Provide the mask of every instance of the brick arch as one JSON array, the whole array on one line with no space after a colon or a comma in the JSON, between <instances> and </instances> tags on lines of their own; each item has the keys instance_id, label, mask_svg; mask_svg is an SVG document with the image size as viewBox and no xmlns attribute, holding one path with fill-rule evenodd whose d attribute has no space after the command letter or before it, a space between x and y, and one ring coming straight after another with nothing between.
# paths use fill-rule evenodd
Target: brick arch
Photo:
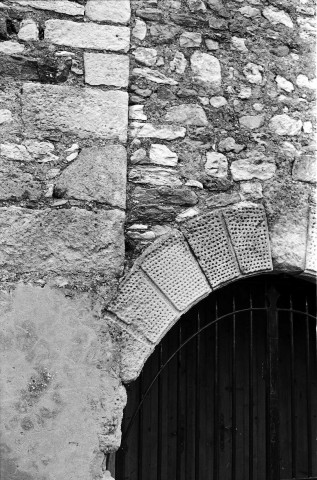
<instances>
[{"instance_id":1,"label":"brick arch","mask_svg":"<svg viewBox=\"0 0 317 480\"><path fill-rule=\"evenodd\" d=\"M261 205L245 202L210 212L191 219L182 225L181 230L164 236L153 243L136 261L133 267L121 284L117 296L109 307L110 314L107 321L119 347L121 376L122 381L128 382L137 378L145 362L156 346L167 332L184 313L214 290L240 278L273 271L270 240L265 208ZM314 208L310 217L306 249L306 262L304 275L316 277L316 238L313 234L316 230L316 213Z\"/></svg>"}]
</instances>

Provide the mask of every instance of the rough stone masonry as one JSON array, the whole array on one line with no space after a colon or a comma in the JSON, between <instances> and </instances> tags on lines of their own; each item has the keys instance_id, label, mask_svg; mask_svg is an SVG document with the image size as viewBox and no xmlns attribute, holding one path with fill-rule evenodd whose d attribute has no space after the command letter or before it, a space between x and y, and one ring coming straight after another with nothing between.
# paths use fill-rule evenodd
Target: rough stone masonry
<instances>
[{"instance_id":1,"label":"rough stone masonry","mask_svg":"<svg viewBox=\"0 0 317 480\"><path fill-rule=\"evenodd\" d=\"M315 203L316 167L313 102L316 84L314 63L315 9L313 0L131 0L71 0L0 0L0 445L0 480L105 480L110 474L106 468L106 455L120 447L122 413L127 399L123 381L133 380L160 338L189 306L230 279L254 272L250 258L256 258L257 271L275 270L297 274L313 273L316 242L313 238Z\"/></svg>"}]
</instances>

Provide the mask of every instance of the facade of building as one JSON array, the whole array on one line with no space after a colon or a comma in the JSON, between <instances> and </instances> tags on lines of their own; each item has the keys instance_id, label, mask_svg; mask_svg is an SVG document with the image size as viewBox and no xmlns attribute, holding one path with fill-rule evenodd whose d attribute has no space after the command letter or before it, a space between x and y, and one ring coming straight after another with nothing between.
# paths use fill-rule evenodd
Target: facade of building
<instances>
[{"instance_id":1,"label":"facade of building","mask_svg":"<svg viewBox=\"0 0 317 480\"><path fill-rule=\"evenodd\" d=\"M196 304L231 283L261 275L288 275L314 281L316 273L316 158L314 154L314 6L311 0L136 0L76 0L0 0L0 281L0 370L1 480L104 480L110 476L109 455L120 447L123 410L127 401L126 384L137 379L148 358L175 323Z\"/></svg>"}]
</instances>

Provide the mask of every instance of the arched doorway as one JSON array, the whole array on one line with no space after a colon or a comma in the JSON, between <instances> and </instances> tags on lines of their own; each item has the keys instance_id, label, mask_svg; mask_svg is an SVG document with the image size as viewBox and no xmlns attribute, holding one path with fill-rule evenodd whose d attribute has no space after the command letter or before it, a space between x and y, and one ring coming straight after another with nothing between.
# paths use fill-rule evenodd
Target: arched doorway
<instances>
[{"instance_id":1,"label":"arched doorway","mask_svg":"<svg viewBox=\"0 0 317 480\"><path fill-rule=\"evenodd\" d=\"M128 386L128 400L122 428L122 445L116 456L115 480L244 480L317 479L317 382L316 349L316 301L315 286L311 283L285 276L264 275L235 282L213 293L184 315L162 340L148 360L138 380Z\"/></svg>"}]
</instances>

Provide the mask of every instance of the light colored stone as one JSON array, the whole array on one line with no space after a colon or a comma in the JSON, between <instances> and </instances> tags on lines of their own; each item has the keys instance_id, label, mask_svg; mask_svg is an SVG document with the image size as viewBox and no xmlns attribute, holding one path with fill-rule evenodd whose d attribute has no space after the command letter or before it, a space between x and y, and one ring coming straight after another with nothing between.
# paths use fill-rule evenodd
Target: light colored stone
<instances>
[{"instance_id":1,"label":"light colored stone","mask_svg":"<svg viewBox=\"0 0 317 480\"><path fill-rule=\"evenodd\" d=\"M244 181L240 183L240 195L242 200L250 201L255 200L257 200L263 198L262 187L261 183L259 182Z\"/></svg>"},{"instance_id":2,"label":"light colored stone","mask_svg":"<svg viewBox=\"0 0 317 480\"><path fill-rule=\"evenodd\" d=\"M252 89L253 88L242 85L241 85L239 94L238 95L239 98L243 99L247 99L251 97L252 93Z\"/></svg>"},{"instance_id":3,"label":"light colored stone","mask_svg":"<svg viewBox=\"0 0 317 480\"><path fill-rule=\"evenodd\" d=\"M45 40L51 41L54 45L69 46L75 48L83 48L97 50L103 50L127 52L129 48L130 32L128 27L93 24L94 23L80 23L67 20L62 20L52 19L45 22Z\"/></svg>"},{"instance_id":4,"label":"light colored stone","mask_svg":"<svg viewBox=\"0 0 317 480\"><path fill-rule=\"evenodd\" d=\"M187 3L190 10L194 12L206 12L206 6L202 0L187 0Z\"/></svg>"},{"instance_id":5,"label":"light colored stone","mask_svg":"<svg viewBox=\"0 0 317 480\"><path fill-rule=\"evenodd\" d=\"M294 119L289 116L285 114L280 114L282 115L277 115L272 118L270 122L270 126L273 132L278 135L288 135L292 136L299 135L301 131L302 127L302 121Z\"/></svg>"},{"instance_id":6,"label":"light colored stone","mask_svg":"<svg viewBox=\"0 0 317 480\"><path fill-rule=\"evenodd\" d=\"M185 48L191 48L191 47L195 48L200 46L202 41L202 37L200 33L196 32L185 32L181 34L180 39L180 47Z\"/></svg>"},{"instance_id":7,"label":"light colored stone","mask_svg":"<svg viewBox=\"0 0 317 480\"><path fill-rule=\"evenodd\" d=\"M166 169L157 167L140 167L137 169L131 169L129 173L129 181L135 183L151 185L158 186L166 186L177 187L182 185L182 183L177 172L170 169Z\"/></svg>"},{"instance_id":8,"label":"light colored stone","mask_svg":"<svg viewBox=\"0 0 317 480\"><path fill-rule=\"evenodd\" d=\"M130 158L130 162L134 164L143 163L148 163L146 162L147 158L147 153L145 149L141 148L139 149L138 149L134 152L133 153Z\"/></svg>"},{"instance_id":9,"label":"light colored stone","mask_svg":"<svg viewBox=\"0 0 317 480\"><path fill-rule=\"evenodd\" d=\"M20 161L31 161L32 159L31 155L29 153L24 145L14 144L10 143L0 144L0 156L2 156L6 158L6 159Z\"/></svg>"},{"instance_id":10,"label":"light colored stone","mask_svg":"<svg viewBox=\"0 0 317 480\"><path fill-rule=\"evenodd\" d=\"M2 41L4 42L0 42L0 53L8 55L13 55L22 53L24 51L25 47L24 45L13 41Z\"/></svg>"},{"instance_id":11,"label":"light colored stone","mask_svg":"<svg viewBox=\"0 0 317 480\"><path fill-rule=\"evenodd\" d=\"M256 158L255 160L246 158L247 159L243 159L237 160L232 163L230 168L233 180L237 181L257 179L262 180L267 180L273 177L276 171L276 167L274 163L268 162L264 160L260 163Z\"/></svg>"},{"instance_id":12,"label":"light colored stone","mask_svg":"<svg viewBox=\"0 0 317 480\"><path fill-rule=\"evenodd\" d=\"M84 55L85 77L85 83L92 85L101 85L123 87L128 87L129 71L129 57L124 55L97 53L91 53L85 52Z\"/></svg>"},{"instance_id":13,"label":"light colored stone","mask_svg":"<svg viewBox=\"0 0 317 480\"><path fill-rule=\"evenodd\" d=\"M260 128L264 123L265 119L265 115L248 115L246 116L240 117L239 121L240 125L251 130Z\"/></svg>"},{"instance_id":14,"label":"light colored stone","mask_svg":"<svg viewBox=\"0 0 317 480\"><path fill-rule=\"evenodd\" d=\"M146 121L147 120L147 116L145 115L143 111L144 109L144 105L134 105L129 107L129 119L134 120L142 120Z\"/></svg>"},{"instance_id":15,"label":"light colored stone","mask_svg":"<svg viewBox=\"0 0 317 480\"><path fill-rule=\"evenodd\" d=\"M280 88L290 93L294 90L294 87L292 83L283 77L279 75L278 74L275 80L279 88Z\"/></svg>"},{"instance_id":16,"label":"light colored stone","mask_svg":"<svg viewBox=\"0 0 317 480\"><path fill-rule=\"evenodd\" d=\"M126 187L127 165L126 151L124 147L120 145L109 145L102 147L85 148L81 151L76 161L75 161L63 171L56 183L57 188L65 192L66 198L71 198L80 200L93 201L109 205L113 207L125 208L126 200Z\"/></svg>"},{"instance_id":17,"label":"light colored stone","mask_svg":"<svg viewBox=\"0 0 317 480\"><path fill-rule=\"evenodd\" d=\"M26 131L32 135L36 134L40 137L45 137L53 130L74 135L83 138L98 138L118 140L125 142L127 137L128 109L128 93L119 91L105 91L61 85L43 85L35 83L27 83L23 85L22 106L22 113Z\"/></svg>"},{"instance_id":18,"label":"light colored stone","mask_svg":"<svg viewBox=\"0 0 317 480\"><path fill-rule=\"evenodd\" d=\"M185 183L185 186L188 186L197 188L202 189L204 188L202 183L196 180L191 179L189 180Z\"/></svg>"},{"instance_id":19,"label":"light colored stone","mask_svg":"<svg viewBox=\"0 0 317 480\"><path fill-rule=\"evenodd\" d=\"M261 15L261 11L257 8L256 8L249 6L244 6L239 9L239 12L244 16L248 18L252 18Z\"/></svg>"},{"instance_id":20,"label":"light colored stone","mask_svg":"<svg viewBox=\"0 0 317 480\"><path fill-rule=\"evenodd\" d=\"M219 48L219 44L218 42L211 39L206 39L205 41L207 49L211 51L216 50L220 49Z\"/></svg>"},{"instance_id":21,"label":"light colored stone","mask_svg":"<svg viewBox=\"0 0 317 480\"><path fill-rule=\"evenodd\" d=\"M282 24L289 28L293 28L294 26L291 18L286 12L282 10L278 10L277 8L273 7L265 7L262 12L262 14L268 21L274 25L281 24Z\"/></svg>"},{"instance_id":22,"label":"light colored stone","mask_svg":"<svg viewBox=\"0 0 317 480\"><path fill-rule=\"evenodd\" d=\"M130 126L130 133L132 137L147 138L155 138L165 140L173 140L179 138L184 138L186 133L186 128L177 126L167 125L154 125L150 123L146 124L134 122Z\"/></svg>"},{"instance_id":23,"label":"light colored stone","mask_svg":"<svg viewBox=\"0 0 317 480\"><path fill-rule=\"evenodd\" d=\"M296 79L296 83L299 88L308 88L313 90L316 89L317 83L316 78L309 80L307 76L302 74L299 74Z\"/></svg>"},{"instance_id":24,"label":"light colored stone","mask_svg":"<svg viewBox=\"0 0 317 480\"><path fill-rule=\"evenodd\" d=\"M156 62L157 58L157 50L153 48L137 47L132 53L134 56L137 62L147 66L154 66Z\"/></svg>"},{"instance_id":25,"label":"light colored stone","mask_svg":"<svg viewBox=\"0 0 317 480\"><path fill-rule=\"evenodd\" d=\"M40 142L33 140L26 140L25 139L24 144L27 150L32 156L35 159L41 162L45 162L49 161L58 160L58 157L52 154L55 148L53 144L49 142Z\"/></svg>"},{"instance_id":26,"label":"light colored stone","mask_svg":"<svg viewBox=\"0 0 317 480\"><path fill-rule=\"evenodd\" d=\"M186 125L207 126L208 122L205 112L201 106L197 104L183 104L167 108L166 117L163 119L167 122L176 124L181 123Z\"/></svg>"},{"instance_id":27,"label":"light colored stone","mask_svg":"<svg viewBox=\"0 0 317 480\"><path fill-rule=\"evenodd\" d=\"M134 68L132 72L132 76L142 77L150 81L161 84L176 85L179 83L177 81L173 79L168 77L162 73L158 71L145 67L146 68Z\"/></svg>"},{"instance_id":28,"label":"light colored stone","mask_svg":"<svg viewBox=\"0 0 317 480\"><path fill-rule=\"evenodd\" d=\"M252 106L255 111L259 112L263 111L263 110L265 106L264 104L258 103L254 103Z\"/></svg>"},{"instance_id":29,"label":"light colored stone","mask_svg":"<svg viewBox=\"0 0 317 480\"><path fill-rule=\"evenodd\" d=\"M187 61L184 55L180 52L176 52L174 58L170 63L170 68L173 72L174 71L179 74L183 74L187 66Z\"/></svg>"},{"instance_id":30,"label":"light colored stone","mask_svg":"<svg viewBox=\"0 0 317 480\"><path fill-rule=\"evenodd\" d=\"M219 96L215 96L210 98L209 102L212 107L217 108L217 109L227 105L228 103L225 97Z\"/></svg>"},{"instance_id":31,"label":"light colored stone","mask_svg":"<svg viewBox=\"0 0 317 480\"><path fill-rule=\"evenodd\" d=\"M259 86L262 82L262 76L261 72L263 71L263 67L260 66L251 62L244 67L243 72L248 81L253 84L258 84Z\"/></svg>"},{"instance_id":32,"label":"light colored stone","mask_svg":"<svg viewBox=\"0 0 317 480\"><path fill-rule=\"evenodd\" d=\"M301 157L296 158L293 165L292 175L295 180L312 183L317 183L317 159L315 155L310 156L306 155Z\"/></svg>"},{"instance_id":33,"label":"light colored stone","mask_svg":"<svg viewBox=\"0 0 317 480\"><path fill-rule=\"evenodd\" d=\"M6 109L0 109L0 125L6 123L12 122L13 120L12 114L10 110Z\"/></svg>"},{"instance_id":34,"label":"light colored stone","mask_svg":"<svg viewBox=\"0 0 317 480\"><path fill-rule=\"evenodd\" d=\"M206 87L216 88L220 87L221 83L221 67L218 59L215 57L209 54L197 51L191 56L190 62L194 80L199 83Z\"/></svg>"},{"instance_id":35,"label":"light colored stone","mask_svg":"<svg viewBox=\"0 0 317 480\"><path fill-rule=\"evenodd\" d=\"M228 174L228 162L226 156L221 153L215 152L207 152L206 157L207 159L205 165L205 170L207 174L213 177L222 178L226 178Z\"/></svg>"},{"instance_id":36,"label":"light colored stone","mask_svg":"<svg viewBox=\"0 0 317 480\"><path fill-rule=\"evenodd\" d=\"M306 121L304 122L303 123L303 129L304 133L308 134L312 133L313 129L313 126L311 121Z\"/></svg>"},{"instance_id":37,"label":"light colored stone","mask_svg":"<svg viewBox=\"0 0 317 480\"><path fill-rule=\"evenodd\" d=\"M152 144L150 150L149 155L151 163L159 165L162 165L174 167L176 166L178 161L178 157L177 154L164 145L160 144Z\"/></svg>"},{"instance_id":38,"label":"light colored stone","mask_svg":"<svg viewBox=\"0 0 317 480\"><path fill-rule=\"evenodd\" d=\"M32 19L26 19L21 22L20 27L18 34L18 38L21 40L26 41L35 41L39 39L39 29L37 23Z\"/></svg>"},{"instance_id":39,"label":"light colored stone","mask_svg":"<svg viewBox=\"0 0 317 480\"><path fill-rule=\"evenodd\" d=\"M109 22L122 24L126 24L129 22L131 14L130 7L130 0L88 0L86 6L85 13L86 17L93 21L102 22L106 21Z\"/></svg>"},{"instance_id":40,"label":"light colored stone","mask_svg":"<svg viewBox=\"0 0 317 480\"><path fill-rule=\"evenodd\" d=\"M248 49L245 44L245 39L240 37L232 36L231 40L232 46L233 49L241 52L244 53L248 52Z\"/></svg>"},{"instance_id":41,"label":"light colored stone","mask_svg":"<svg viewBox=\"0 0 317 480\"><path fill-rule=\"evenodd\" d=\"M146 24L143 20L139 19L136 19L135 21L135 25L132 30L132 36L136 38L141 41L145 39L147 32L147 28Z\"/></svg>"},{"instance_id":42,"label":"light colored stone","mask_svg":"<svg viewBox=\"0 0 317 480\"><path fill-rule=\"evenodd\" d=\"M192 207L187 209L178 215L177 216L175 220L180 223L190 218L192 218L196 216L200 213L200 211L198 207Z\"/></svg>"},{"instance_id":43,"label":"light colored stone","mask_svg":"<svg viewBox=\"0 0 317 480\"><path fill-rule=\"evenodd\" d=\"M40 199L42 193L41 190L41 183L35 179L31 173L26 173L22 167L21 169L20 163L13 163L7 160L0 160L0 200L22 200L29 199L34 201Z\"/></svg>"},{"instance_id":44,"label":"light colored stone","mask_svg":"<svg viewBox=\"0 0 317 480\"><path fill-rule=\"evenodd\" d=\"M36 9L52 11L59 13L68 15L73 16L80 16L84 15L84 8L83 6L68 0L8 0L10 1L25 6L30 6Z\"/></svg>"}]
</instances>

